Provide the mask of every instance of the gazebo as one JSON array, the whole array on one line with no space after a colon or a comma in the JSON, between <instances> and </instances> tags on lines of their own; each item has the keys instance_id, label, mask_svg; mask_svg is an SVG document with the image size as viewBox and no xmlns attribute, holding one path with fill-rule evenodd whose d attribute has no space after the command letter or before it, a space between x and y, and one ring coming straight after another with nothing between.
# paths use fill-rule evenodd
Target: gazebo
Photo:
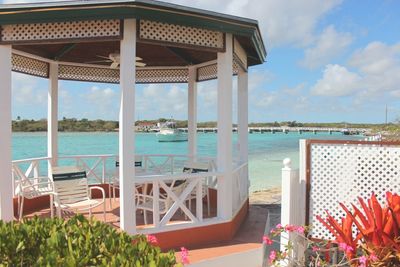
<instances>
[{"instance_id":1,"label":"gazebo","mask_svg":"<svg viewBox=\"0 0 400 267\"><path fill-rule=\"evenodd\" d=\"M264 63L266 53L257 21L208 11L150 0L100 0L8 5L0 5L0 79L1 83L0 98L0 218L7 221L14 220L17 179L15 173L18 169L26 179L34 179L46 175L52 166L57 166L63 158L58 155L58 80L66 80L120 84L119 155L88 155L94 162L90 168L81 156L66 156L86 167L88 174L96 178L98 183L107 188L109 161L119 160L119 191L120 205L119 212L120 228L131 234L139 233L174 234L177 241L188 233L196 234L199 240L212 239L228 239L234 234L245 217L248 207L248 67ZM210 172L191 174L171 172L158 175L135 175L135 152L134 137L135 111L135 84L146 83L188 83L188 152L185 161L201 161L196 152L197 112L197 83L217 78L218 90L217 126L218 132L217 157ZM12 161L11 100L11 75L12 71L49 79L48 98L48 156L41 158ZM138 225L135 204L135 184L142 182L151 184L155 197L159 197L157 192L165 187L166 181L172 179L187 180L187 188L179 195L172 195L173 203L167 213L160 218L158 202L154 200L153 221L151 225ZM238 160L233 161L232 150L232 91L233 75L237 75L238 99ZM205 179L211 179L212 201L215 205L215 216L203 216L202 184ZM187 207L187 197L192 192L196 193L195 213ZM175 155L168 155L162 164L174 164ZM179 209L186 219L172 220ZM150 155L144 155L150 165L155 162ZM22 172L21 164L29 166ZM35 206L33 198L30 206ZM44 164L48 167L39 169Z\"/></svg>"}]
</instances>

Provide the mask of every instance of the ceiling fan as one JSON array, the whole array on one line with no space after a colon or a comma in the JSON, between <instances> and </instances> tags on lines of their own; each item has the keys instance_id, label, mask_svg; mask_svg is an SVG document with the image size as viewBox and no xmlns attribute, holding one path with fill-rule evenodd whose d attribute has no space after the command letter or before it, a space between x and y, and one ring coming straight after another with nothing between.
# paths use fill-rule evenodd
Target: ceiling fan
<instances>
[{"instance_id":1,"label":"ceiling fan","mask_svg":"<svg viewBox=\"0 0 400 267\"><path fill-rule=\"evenodd\" d=\"M98 56L96 57L103 59L103 60L94 61L88 62L86 63L111 63L110 68L115 69L116 69L119 67L120 63L120 53L118 52L114 52L116 53L111 53L107 56L96 55ZM143 59L139 57L136 57L136 59L135 66L140 67L145 67L146 65L146 63L140 62L138 62L143 60Z\"/></svg>"}]
</instances>

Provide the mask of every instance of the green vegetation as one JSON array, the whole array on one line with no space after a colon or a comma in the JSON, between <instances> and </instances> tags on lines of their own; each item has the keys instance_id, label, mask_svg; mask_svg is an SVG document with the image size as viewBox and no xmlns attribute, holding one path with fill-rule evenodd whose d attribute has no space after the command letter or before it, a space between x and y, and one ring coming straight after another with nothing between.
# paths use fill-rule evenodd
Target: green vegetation
<instances>
[{"instance_id":1,"label":"green vegetation","mask_svg":"<svg viewBox=\"0 0 400 267\"><path fill-rule=\"evenodd\" d=\"M305 123L294 121L288 121L280 122L274 121L276 122L249 123L249 127L312 127L335 128L362 128L371 129L371 133L386 132L392 134L396 134L400 132L400 122L385 124L345 123L347 122L329 123ZM118 131L118 121L93 120L69 118L63 118L59 123L59 132L103 132ZM21 120L18 116L17 120L12 122L12 127L14 132L30 132L47 131L47 119L35 120ZM155 125L159 122L165 122L169 119L163 118L155 120L142 120L136 121L135 125L139 127L143 125ZM217 122L213 121L208 121L206 122L198 122L198 128L210 128L217 127ZM186 128L188 124L187 120L174 120L179 128Z\"/></svg>"},{"instance_id":2,"label":"green vegetation","mask_svg":"<svg viewBox=\"0 0 400 267\"><path fill-rule=\"evenodd\" d=\"M87 220L82 214L68 220L58 219L41 219L37 217L23 222L12 222L6 223L0 220L0 266L155 266L176 266L175 252L162 253L160 249L148 241L146 235L131 236L123 232L119 232L111 226L95 220Z\"/></svg>"},{"instance_id":3,"label":"green vegetation","mask_svg":"<svg viewBox=\"0 0 400 267\"><path fill-rule=\"evenodd\" d=\"M99 120L89 121L88 119L84 119L78 120L73 118L69 119L64 117L63 120L59 121L59 132L93 132L97 131L106 132L114 131L118 129L118 121L109 121ZM30 132L47 131L47 119L42 119L37 121L31 120L17 120L12 122L12 128L14 132Z\"/></svg>"}]
</instances>

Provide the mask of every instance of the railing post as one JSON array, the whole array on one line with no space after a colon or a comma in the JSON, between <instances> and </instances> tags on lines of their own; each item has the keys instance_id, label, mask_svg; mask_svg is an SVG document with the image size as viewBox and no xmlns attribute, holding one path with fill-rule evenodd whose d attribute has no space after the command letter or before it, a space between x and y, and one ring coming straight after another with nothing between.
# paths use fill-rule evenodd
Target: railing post
<instances>
[{"instance_id":1,"label":"railing post","mask_svg":"<svg viewBox=\"0 0 400 267\"><path fill-rule=\"evenodd\" d=\"M297 217L300 206L298 201L299 193L300 192L299 187L298 170L293 170L291 164L291 159L287 158L283 160L282 177L282 188L281 211L281 222L282 226L291 225L296 225L300 222ZM296 243L294 234L283 232L281 235L281 251L285 250L289 243L289 241L294 245L294 249L296 250L297 245L293 243ZM294 251L294 254L297 254L296 251ZM294 255L290 255L291 257Z\"/></svg>"},{"instance_id":2,"label":"railing post","mask_svg":"<svg viewBox=\"0 0 400 267\"><path fill-rule=\"evenodd\" d=\"M203 221L203 207L202 190L203 190L202 186L202 182L203 178L198 178L198 182L196 186L196 216L197 218L200 222ZM208 205L210 204L208 203L207 203ZM189 201L191 201L190 199Z\"/></svg>"},{"instance_id":3,"label":"railing post","mask_svg":"<svg viewBox=\"0 0 400 267\"><path fill-rule=\"evenodd\" d=\"M157 181L153 181L152 187L153 186L152 191L153 189L153 223L155 228L158 228L160 224L160 217L159 200L160 196L159 191L159 182ZM141 189L143 190L147 190L147 187L145 187ZM142 192L142 194L146 194L149 192Z\"/></svg>"},{"instance_id":4,"label":"railing post","mask_svg":"<svg viewBox=\"0 0 400 267\"><path fill-rule=\"evenodd\" d=\"M103 163L102 170L102 184L105 184L106 170L106 157L102 157L102 165Z\"/></svg>"}]
</instances>

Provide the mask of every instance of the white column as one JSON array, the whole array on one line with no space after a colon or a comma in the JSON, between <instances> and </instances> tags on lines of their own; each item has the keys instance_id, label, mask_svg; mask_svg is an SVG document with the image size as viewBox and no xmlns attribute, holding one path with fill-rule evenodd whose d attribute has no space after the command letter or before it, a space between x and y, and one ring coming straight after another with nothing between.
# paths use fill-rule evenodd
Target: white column
<instances>
[{"instance_id":1,"label":"white column","mask_svg":"<svg viewBox=\"0 0 400 267\"><path fill-rule=\"evenodd\" d=\"M0 105L1 109L0 116L0 191L0 220L9 221L13 220L13 194L12 157L12 135L11 122L12 118L11 107L11 97L12 93L11 72L12 67L11 62L11 45L0 45L0 79L1 83L0 88Z\"/></svg>"},{"instance_id":2,"label":"white column","mask_svg":"<svg viewBox=\"0 0 400 267\"><path fill-rule=\"evenodd\" d=\"M120 86L121 92L119 126L119 164L120 186L120 225L123 230L130 234L136 233L136 220L134 194L134 187L135 167L134 169L135 155L134 128L135 118L135 73L136 69L135 65L136 49L136 19L124 19L123 38L120 44Z\"/></svg>"},{"instance_id":3,"label":"white column","mask_svg":"<svg viewBox=\"0 0 400 267\"><path fill-rule=\"evenodd\" d=\"M218 190L217 209L218 217L225 219L231 219L232 215L232 151L232 85L233 57L232 34L226 34L226 51L218 53L217 59L218 91L218 99L217 103L218 115L217 128L218 126L217 163L218 171L224 174L218 178Z\"/></svg>"},{"instance_id":4,"label":"white column","mask_svg":"<svg viewBox=\"0 0 400 267\"><path fill-rule=\"evenodd\" d=\"M58 63L50 63L49 79L48 100L48 114L47 127L48 125L47 134L47 143L48 157L50 157L52 166L57 166L58 156ZM49 170L50 172L50 165Z\"/></svg>"},{"instance_id":5,"label":"white column","mask_svg":"<svg viewBox=\"0 0 400 267\"><path fill-rule=\"evenodd\" d=\"M241 162L248 162L248 73L240 68L239 67L238 80L237 78L238 86L238 131L239 153L239 158Z\"/></svg>"},{"instance_id":6,"label":"white column","mask_svg":"<svg viewBox=\"0 0 400 267\"><path fill-rule=\"evenodd\" d=\"M197 153L197 69L194 67L189 67L188 91L188 153L190 158L193 159L196 157Z\"/></svg>"}]
</instances>

